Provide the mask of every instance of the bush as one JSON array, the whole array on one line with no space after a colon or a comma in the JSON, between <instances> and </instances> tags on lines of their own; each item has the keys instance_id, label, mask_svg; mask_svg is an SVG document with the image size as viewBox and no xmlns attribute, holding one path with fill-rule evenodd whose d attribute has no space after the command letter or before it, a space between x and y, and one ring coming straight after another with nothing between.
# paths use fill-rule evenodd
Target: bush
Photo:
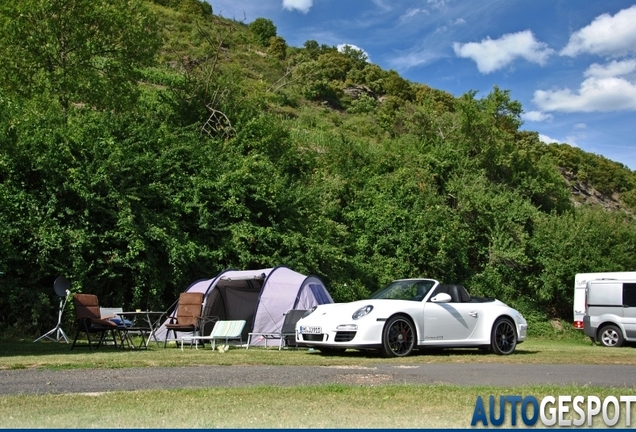
<instances>
[{"instance_id":1,"label":"bush","mask_svg":"<svg viewBox=\"0 0 636 432\"><path fill-rule=\"evenodd\" d=\"M269 38L268 54L279 60L284 60L286 57L287 46L286 42L283 37L278 36L274 36Z\"/></svg>"},{"instance_id":2,"label":"bush","mask_svg":"<svg viewBox=\"0 0 636 432\"><path fill-rule=\"evenodd\" d=\"M277 36L277 28L271 20L264 18L256 18L253 22L249 24L248 28L255 36L258 41L264 46L269 46L270 40L273 37Z\"/></svg>"},{"instance_id":3,"label":"bush","mask_svg":"<svg viewBox=\"0 0 636 432\"><path fill-rule=\"evenodd\" d=\"M376 99L362 92L357 99L355 99L351 102L351 106L347 110L347 112L353 114L366 113L370 113L375 112L378 104Z\"/></svg>"}]
</instances>

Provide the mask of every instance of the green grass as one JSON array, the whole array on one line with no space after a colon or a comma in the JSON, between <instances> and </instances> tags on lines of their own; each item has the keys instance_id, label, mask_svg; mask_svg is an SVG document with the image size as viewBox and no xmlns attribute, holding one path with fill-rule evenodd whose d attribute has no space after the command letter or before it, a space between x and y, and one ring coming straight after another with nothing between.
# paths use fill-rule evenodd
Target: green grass
<instances>
[{"instance_id":1,"label":"green grass","mask_svg":"<svg viewBox=\"0 0 636 432\"><path fill-rule=\"evenodd\" d=\"M526 386L505 388L481 386L466 387L450 385L338 385L317 386L222 388L136 391L80 394L0 396L0 416L3 428L257 428L469 428L478 395L486 401L489 395L533 395L539 400L546 395L618 396L632 391L624 389L569 386ZM24 340L0 340L0 369L47 368L51 369L143 367L195 365L309 365L322 366L345 365L368 366L383 364L471 363L559 364L636 364L634 347L610 349L592 345L588 340L581 337L559 340L531 339L520 345L514 355L502 356L481 353L477 350L448 350L420 353L404 358L391 360L351 350L340 356L323 356L318 351L232 348L226 354L210 350L180 349L173 347L134 351L103 347L92 353L85 347L71 351L69 345L43 341L36 343Z\"/></svg>"},{"instance_id":2,"label":"green grass","mask_svg":"<svg viewBox=\"0 0 636 432\"><path fill-rule=\"evenodd\" d=\"M636 353L632 347L613 349L592 345L587 338L564 340L530 339L518 346L516 352L509 356L499 356L472 349L450 349L439 351L423 351L407 357L386 359L376 355L352 350L338 356L325 356L316 351L288 349L281 351L275 349L251 348L247 350L234 347L225 353L213 352L209 348L196 350L187 347L182 351L173 345L165 349L151 344L149 350L126 350L116 349L111 346L103 347L91 353L86 347L77 347L71 351L68 344L42 341L35 343L23 340L0 341L0 369L48 368L53 369L141 367L200 365L313 365L317 366L346 365L453 363L568 364L613 364L636 365Z\"/></svg>"},{"instance_id":3,"label":"green grass","mask_svg":"<svg viewBox=\"0 0 636 432\"><path fill-rule=\"evenodd\" d=\"M326 385L296 387L218 388L77 394L0 397L0 417L5 428L295 428L469 428L477 398L481 396L487 402L489 395L533 395L539 400L548 395L594 395L602 398L625 393L625 389L599 388L588 387L528 386L503 389L489 386L467 387L444 385L398 385L376 386ZM601 416L597 416L595 426L600 427ZM511 419L509 407L505 418Z\"/></svg>"}]
</instances>

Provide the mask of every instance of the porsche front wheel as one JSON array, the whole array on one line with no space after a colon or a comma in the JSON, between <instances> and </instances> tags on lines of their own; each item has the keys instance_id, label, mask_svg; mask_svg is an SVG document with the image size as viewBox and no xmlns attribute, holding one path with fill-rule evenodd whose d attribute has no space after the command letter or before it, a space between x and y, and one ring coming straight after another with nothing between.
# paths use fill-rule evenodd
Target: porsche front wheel
<instances>
[{"instance_id":1,"label":"porsche front wheel","mask_svg":"<svg viewBox=\"0 0 636 432\"><path fill-rule=\"evenodd\" d=\"M513 353L517 344L517 336L514 323L508 318L499 318L493 326L491 336L491 347L493 352L500 355L507 355Z\"/></svg>"},{"instance_id":2,"label":"porsche front wheel","mask_svg":"<svg viewBox=\"0 0 636 432\"><path fill-rule=\"evenodd\" d=\"M416 335L414 327L411 321L406 317L402 315L397 315L389 319L385 324L382 335L382 354L386 357L401 357L409 355L413 350L415 346L415 339Z\"/></svg>"}]
</instances>

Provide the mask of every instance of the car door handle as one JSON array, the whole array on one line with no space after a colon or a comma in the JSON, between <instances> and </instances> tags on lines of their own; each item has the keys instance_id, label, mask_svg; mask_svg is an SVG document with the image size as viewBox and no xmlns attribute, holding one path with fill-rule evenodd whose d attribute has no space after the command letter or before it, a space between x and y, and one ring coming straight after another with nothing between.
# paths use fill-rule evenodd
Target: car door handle
<instances>
[{"instance_id":1,"label":"car door handle","mask_svg":"<svg viewBox=\"0 0 636 432\"><path fill-rule=\"evenodd\" d=\"M478 312L476 311L473 311L469 312L469 315L472 317L476 317L478 316Z\"/></svg>"}]
</instances>

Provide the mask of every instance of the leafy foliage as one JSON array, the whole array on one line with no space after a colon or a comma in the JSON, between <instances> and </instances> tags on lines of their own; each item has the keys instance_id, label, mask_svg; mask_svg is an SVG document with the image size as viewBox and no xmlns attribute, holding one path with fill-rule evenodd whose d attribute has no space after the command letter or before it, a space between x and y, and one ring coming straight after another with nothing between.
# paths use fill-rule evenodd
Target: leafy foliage
<instances>
[{"instance_id":1,"label":"leafy foliage","mask_svg":"<svg viewBox=\"0 0 636 432\"><path fill-rule=\"evenodd\" d=\"M287 46L285 41L282 37L276 36L270 38L268 49L268 54L276 59L281 60L285 60L287 53Z\"/></svg>"},{"instance_id":2,"label":"leafy foliage","mask_svg":"<svg viewBox=\"0 0 636 432\"><path fill-rule=\"evenodd\" d=\"M160 42L152 19L141 0L21 0L4 2L0 6L0 73L4 78L0 84L9 94L14 93L28 98L45 95L60 102L66 110L71 103L92 105L102 108L118 109L134 103L133 96L137 94L136 80L140 77L138 68L152 64Z\"/></svg>"},{"instance_id":3,"label":"leafy foliage","mask_svg":"<svg viewBox=\"0 0 636 432\"><path fill-rule=\"evenodd\" d=\"M520 130L522 106L497 86L481 99L473 91L459 97L405 79L370 63L362 51L332 47L310 40L301 47L288 47L271 21L259 18L248 26L208 14L197 0L91 1L22 0L1 5L0 70L8 79L0 85L0 307L9 312L0 318L0 325L35 335L48 328L55 318L51 283L60 273L72 280L72 291L96 293L104 305L165 309L192 280L213 276L225 268L255 268L282 265L323 277L336 301L359 300L395 278L425 276L464 284L475 295L495 296L522 310L536 322L570 317L574 273L634 269L636 231L631 214L575 204L563 174L606 193L618 194L629 207L636 208L635 174L619 164L569 146L542 144L535 133ZM72 56L53 40L73 40L81 50ZM101 50L114 43L121 50L111 57ZM155 25L162 30L163 45L159 49ZM268 50L253 50L255 37ZM100 33L85 33L93 21Z\"/></svg>"},{"instance_id":4,"label":"leafy foliage","mask_svg":"<svg viewBox=\"0 0 636 432\"><path fill-rule=\"evenodd\" d=\"M339 51L351 61L353 68L361 70L367 65L368 58L367 54L363 51L355 48L350 45L346 45Z\"/></svg>"},{"instance_id":5,"label":"leafy foliage","mask_svg":"<svg viewBox=\"0 0 636 432\"><path fill-rule=\"evenodd\" d=\"M270 39L277 36L277 28L271 20L264 18L256 18L253 22L249 24L249 28L254 35L261 44L268 47L270 43Z\"/></svg>"}]
</instances>

